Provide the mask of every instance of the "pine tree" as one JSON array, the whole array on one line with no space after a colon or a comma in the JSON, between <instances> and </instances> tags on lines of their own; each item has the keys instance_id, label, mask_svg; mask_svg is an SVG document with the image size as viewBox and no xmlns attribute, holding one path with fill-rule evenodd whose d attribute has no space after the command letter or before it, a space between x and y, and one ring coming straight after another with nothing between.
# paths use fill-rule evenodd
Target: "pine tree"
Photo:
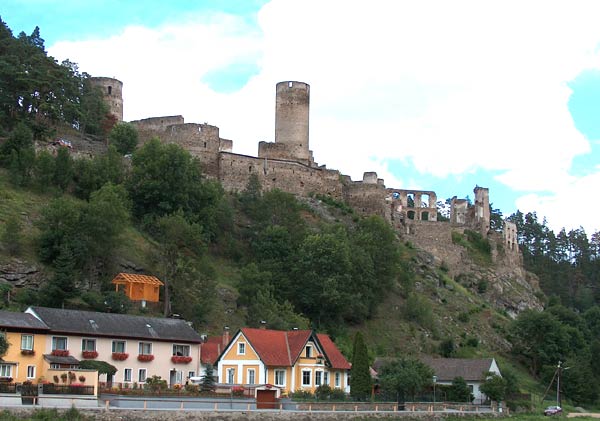
<instances>
[{"instance_id":1,"label":"pine tree","mask_svg":"<svg viewBox=\"0 0 600 421\"><path fill-rule=\"evenodd\" d=\"M4 249L11 255L16 255L19 253L21 246L21 233L22 227L18 218L14 216L12 216L7 219L4 231L0 240L3 245Z\"/></svg>"},{"instance_id":2,"label":"pine tree","mask_svg":"<svg viewBox=\"0 0 600 421\"><path fill-rule=\"evenodd\" d=\"M208 363L206 367L205 374L202 376L201 381L201 391L206 392L214 391L215 387L215 383L212 364Z\"/></svg>"},{"instance_id":3,"label":"pine tree","mask_svg":"<svg viewBox=\"0 0 600 421\"><path fill-rule=\"evenodd\" d=\"M359 331L356 333L353 349L354 349L352 360L351 377L351 391L350 393L353 398L360 401L369 399L372 391L372 380L370 373L368 355L368 351L362 335Z\"/></svg>"}]
</instances>

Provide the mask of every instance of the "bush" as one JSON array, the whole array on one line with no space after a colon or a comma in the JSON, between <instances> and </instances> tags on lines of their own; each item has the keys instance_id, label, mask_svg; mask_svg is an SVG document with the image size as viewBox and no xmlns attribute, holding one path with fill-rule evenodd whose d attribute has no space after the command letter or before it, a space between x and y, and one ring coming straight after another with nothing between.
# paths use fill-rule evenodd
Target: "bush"
<instances>
[{"instance_id":1,"label":"bush","mask_svg":"<svg viewBox=\"0 0 600 421\"><path fill-rule=\"evenodd\" d=\"M309 391L299 390L289 394L289 397L294 400L304 401L309 400L315 400L315 396Z\"/></svg>"}]
</instances>

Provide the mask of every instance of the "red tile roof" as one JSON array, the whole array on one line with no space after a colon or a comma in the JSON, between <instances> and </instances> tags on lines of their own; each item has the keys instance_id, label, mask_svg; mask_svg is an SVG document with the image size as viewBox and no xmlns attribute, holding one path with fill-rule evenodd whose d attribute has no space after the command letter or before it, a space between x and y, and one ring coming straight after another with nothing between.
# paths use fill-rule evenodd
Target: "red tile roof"
<instances>
[{"instance_id":1,"label":"red tile roof","mask_svg":"<svg viewBox=\"0 0 600 421\"><path fill-rule=\"evenodd\" d=\"M133 274L125 273L118 273L112 281L113 284L118 282L139 283L155 285L162 286L164 285L157 277L148 275Z\"/></svg>"},{"instance_id":2,"label":"red tile roof","mask_svg":"<svg viewBox=\"0 0 600 421\"><path fill-rule=\"evenodd\" d=\"M241 331L252 347L257 353L260 359L268 366L291 366L296 362L312 334L311 330L302 330L282 331L265 329L247 328L242 328ZM350 365L330 338L324 334L318 334L317 339L323 348L323 352L331 364L332 368L341 369L349 369Z\"/></svg>"},{"instance_id":3,"label":"red tile roof","mask_svg":"<svg viewBox=\"0 0 600 421\"><path fill-rule=\"evenodd\" d=\"M351 367L350 363L348 362L328 335L324 334L316 334L319 342L323 348L323 352L333 368L338 369L350 369Z\"/></svg>"},{"instance_id":4,"label":"red tile roof","mask_svg":"<svg viewBox=\"0 0 600 421\"><path fill-rule=\"evenodd\" d=\"M200 345L200 359L202 364L208 364L215 365L220 354L222 350L222 337L209 337L206 342Z\"/></svg>"}]
</instances>

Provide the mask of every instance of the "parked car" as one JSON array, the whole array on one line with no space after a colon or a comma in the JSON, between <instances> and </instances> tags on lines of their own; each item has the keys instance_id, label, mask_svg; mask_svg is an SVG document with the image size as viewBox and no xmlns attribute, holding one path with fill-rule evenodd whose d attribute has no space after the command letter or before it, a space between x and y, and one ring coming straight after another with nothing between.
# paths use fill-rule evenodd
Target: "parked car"
<instances>
[{"instance_id":1,"label":"parked car","mask_svg":"<svg viewBox=\"0 0 600 421\"><path fill-rule=\"evenodd\" d=\"M560 414L562 413L562 408L558 406L548 406L544 411L544 415L546 416L550 416Z\"/></svg>"}]
</instances>

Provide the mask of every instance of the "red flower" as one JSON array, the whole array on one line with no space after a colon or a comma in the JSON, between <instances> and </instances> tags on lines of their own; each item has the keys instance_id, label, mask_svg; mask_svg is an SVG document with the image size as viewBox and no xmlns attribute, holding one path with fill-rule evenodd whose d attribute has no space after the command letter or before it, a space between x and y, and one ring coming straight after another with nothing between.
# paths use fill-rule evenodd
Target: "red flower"
<instances>
[{"instance_id":1,"label":"red flower","mask_svg":"<svg viewBox=\"0 0 600 421\"><path fill-rule=\"evenodd\" d=\"M192 357L190 356L175 356L177 355L171 357L171 359L173 363L177 364L181 363L183 364L187 364L191 362L192 361Z\"/></svg>"},{"instance_id":2,"label":"red flower","mask_svg":"<svg viewBox=\"0 0 600 421\"><path fill-rule=\"evenodd\" d=\"M51 355L56 356L65 357L69 356L69 351L67 350L53 350L51 353Z\"/></svg>"},{"instance_id":3,"label":"red flower","mask_svg":"<svg viewBox=\"0 0 600 421\"><path fill-rule=\"evenodd\" d=\"M129 355L127 354L129 353L113 352L112 355L112 359L118 361L123 361L127 359Z\"/></svg>"},{"instance_id":4,"label":"red flower","mask_svg":"<svg viewBox=\"0 0 600 421\"><path fill-rule=\"evenodd\" d=\"M98 352L96 351L82 351L82 357L85 359L94 359L98 357Z\"/></svg>"},{"instance_id":5,"label":"red flower","mask_svg":"<svg viewBox=\"0 0 600 421\"><path fill-rule=\"evenodd\" d=\"M141 354L137 356L138 361L143 362L149 362L154 360L154 355L150 354Z\"/></svg>"}]
</instances>

